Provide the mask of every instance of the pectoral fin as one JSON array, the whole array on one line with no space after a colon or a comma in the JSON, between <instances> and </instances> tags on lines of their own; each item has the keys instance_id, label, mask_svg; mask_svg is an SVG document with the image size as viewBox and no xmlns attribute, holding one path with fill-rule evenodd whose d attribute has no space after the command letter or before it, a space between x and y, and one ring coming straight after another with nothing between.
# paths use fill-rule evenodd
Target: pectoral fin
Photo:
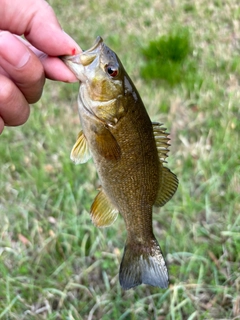
<instances>
[{"instance_id":1,"label":"pectoral fin","mask_svg":"<svg viewBox=\"0 0 240 320\"><path fill-rule=\"evenodd\" d=\"M70 159L76 164L84 163L88 161L91 157L90 149L89 148L88 143L85 136L81 130L76 141L76 142L73 147L70 155Z\"/></svg>"},{"instance_id":2,"label":"pectoral fin","mask_svg":"<svg viewBox=\"0 0 240 320\"><path fill-rule=\"evenodd\" d=\"M172 173L168 168L164 167L162 167L162 176L160 184L160 188L159 188L156 200L154 205L158 207L160 207L170 200L176 191L178 186L178 180L175 174Z\"/></svg>"},{"instance_id":3,"label":"pectoral fin","mask_svg":"<svg viewBox=\"0 0 240 320\"><path fill-rule=\"evenodd\" d=\"M118 211L111 202L103 190L101 189L94 201L91 208L91 214L92 222L98 227L107 227L114 223L117 218L118 214Z\"/></svg>"},{"instance_id":4,"label":"pectoral fin","mask_svg":"<svg viewBox=\"0 0 240 320\"><path fill-rule=\"evenodd\" d=\"M111 160L116 160L120 159L121 155L121 150L119 145L115 138L112 134L108 129L104 127L100 128L98 127L95 131L96 137L95 135L96 147L97 151L106 159Z\"/></svg>"}]
</instances>

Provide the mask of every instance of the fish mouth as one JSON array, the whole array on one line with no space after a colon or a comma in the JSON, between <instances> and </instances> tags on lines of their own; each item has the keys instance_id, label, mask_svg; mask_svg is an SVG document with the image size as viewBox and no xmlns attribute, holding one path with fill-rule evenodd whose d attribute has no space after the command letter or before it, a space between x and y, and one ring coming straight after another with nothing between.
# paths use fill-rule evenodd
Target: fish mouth
<instances>
[{"instance_id":1,"label":"fish mouth","mask_svg":"<svg viewBox=\"0 0 240 320\"><path fill-rule=\"evenodd\" d=\"M90 52L96 50L101 44L102 42L103 44L103 39L99 36L98 36L95 41L94 45L89 49L83 52L84 53Z\"/></svg>"},{"instance_id":2,"label":"fish mouth","mask_svg":"<svg viewBox=\"0 0 240 320\"><path fill-rule=\"evenodd\" d=\"M79 54L70 56L60 56L61 60L65 63L76 76L80 81L84 81L80 78L80 76L83 72L82 68L89 65L94 61L102 47L103 39L99 36L98 36L95 41L94 45L89 49L84 51Z\"/></svg>"}]
</instances>

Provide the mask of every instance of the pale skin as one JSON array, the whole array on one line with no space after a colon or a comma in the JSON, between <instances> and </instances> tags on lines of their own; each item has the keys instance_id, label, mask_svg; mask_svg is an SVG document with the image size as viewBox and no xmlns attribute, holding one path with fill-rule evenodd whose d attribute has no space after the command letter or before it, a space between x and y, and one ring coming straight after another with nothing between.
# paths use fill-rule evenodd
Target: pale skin
<instances>
[{"instance_id":1,"label":"pale skin","mask_svg":"<svg viewBox=\"0 0 240 320\"><path fill-rule=\"evenodd\" d=\"M41 96L46 78L59 81L70 82L78 81L73 74L58 57L62 55L72 55L81 52L81 50L74 40L62 30L53 10L46 1L42 0L0 0L0 106L0 135L5 126L17 126L26 122L29 116L30 110L29 104L37 102ZM27 41L23 40L22 34Z\"/></svg>"}]
</instances>

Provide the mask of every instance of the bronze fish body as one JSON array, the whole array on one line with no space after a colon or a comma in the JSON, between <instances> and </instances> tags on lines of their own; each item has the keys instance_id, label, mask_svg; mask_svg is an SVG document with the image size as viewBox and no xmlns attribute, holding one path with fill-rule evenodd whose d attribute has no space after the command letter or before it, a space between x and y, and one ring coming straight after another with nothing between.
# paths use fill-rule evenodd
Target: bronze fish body
<instances>
[{"instance_id":1,"label":"bronze fish body","mask_svg":"<svg viewBox=\"0 0 240 320\"><path fill-rule=\"evenodd\" d=\"M84 163L92 156L101 182L101 188L91 207L91 215L93 223L99 227L109 226L115 221L119 212L123 216L127 231L127 239L123 257L120 268L119 278L122 289L129 289L142 283L163 288L168 287L168 271L158 243L154 236L152 226L152 206L163 206L174 194L178 185L177 177L170 170L163 166L168 150L168 135L159 123L152 123L149 117L137 90L129 77L116 54L104 44L102 38L98 37L93 47L79 55L63 57L62 59L74 73L80 81L80 86L78 100L79 112L82 129L74 146L71 153L71 159L76 163Z\"/></svg>"}]
</instances>

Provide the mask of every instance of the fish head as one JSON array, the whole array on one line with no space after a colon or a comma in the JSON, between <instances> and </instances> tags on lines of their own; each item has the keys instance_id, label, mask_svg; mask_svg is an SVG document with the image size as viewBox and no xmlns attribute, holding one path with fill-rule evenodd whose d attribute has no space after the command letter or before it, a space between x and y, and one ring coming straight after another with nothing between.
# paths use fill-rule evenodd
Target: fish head
<instances>
[{"instance_id":1,"label":"fish head","mask_svg":"<svg viewBox=\"0 0 240 320\"><path fill-rule=\"evenodd\" d=\"M106 46L101 37L98 36L93 46L89 49L77 55L62 57L62 59L79 80L81 85L85 86L89 100L102 102L114 99L123 94L123 84L124 71L121 63L117 56L110 48Z\"/></svg>"}]
</instances>

